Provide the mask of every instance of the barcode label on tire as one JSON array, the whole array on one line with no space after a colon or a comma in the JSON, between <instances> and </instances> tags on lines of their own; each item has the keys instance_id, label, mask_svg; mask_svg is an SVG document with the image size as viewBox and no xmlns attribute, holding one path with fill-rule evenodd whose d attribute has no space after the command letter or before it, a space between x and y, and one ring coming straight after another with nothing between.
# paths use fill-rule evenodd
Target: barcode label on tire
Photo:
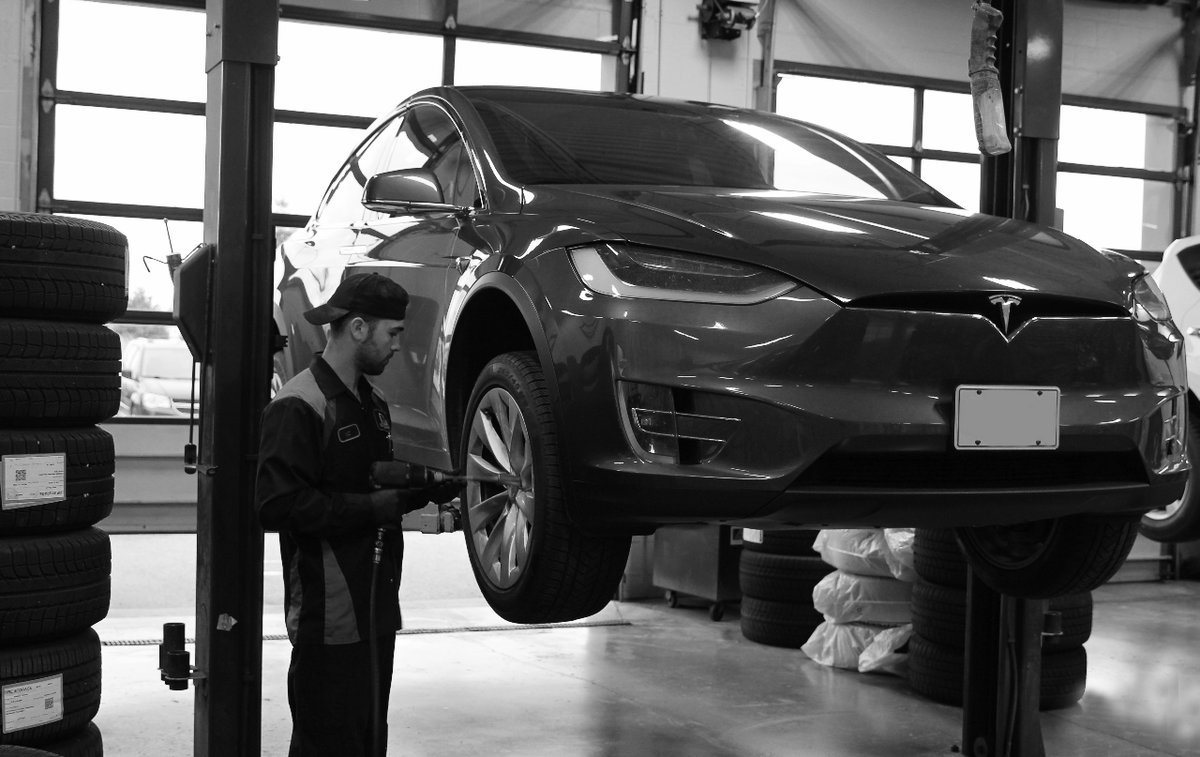
<instances>
[{"instance_id":1,"label":"barcode label on tire","mask_svg":"<svg viewBox=\"0 0 1200 757\"><path fill-rule=\"evenodd\" d=\"M44 678L5 685L2 691L2 733L6 734L63 720L63 677L61 673Z\"/></svg>"},{"instance_id":2,"label":"barcode label on tire","mask_svg":"<svg viewBox=\"0 0 1200 757\"><path fill-rule=\"evenodd\" d=\"M61 501L66 498L66 453L43 453L39 454L0 456L0 508L7 510Z\"/></svg>"}]
</instances>

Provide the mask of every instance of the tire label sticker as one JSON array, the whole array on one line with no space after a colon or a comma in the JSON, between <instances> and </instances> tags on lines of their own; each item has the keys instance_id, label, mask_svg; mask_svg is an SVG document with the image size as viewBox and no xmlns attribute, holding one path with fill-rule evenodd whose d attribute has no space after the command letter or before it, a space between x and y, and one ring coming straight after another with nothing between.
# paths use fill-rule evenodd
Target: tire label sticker
<instances>
[{"instance_id":1,"label":"tire label sticker","mask_svg":"<svg viewBox=\"0 0 1200 757\"><path fill-rule=\"evenodd\" d=\"M6 510L41 505L66 499L66 453L45 453L41 454L0 456L0 509Z\"/></svg>"},{"instance_id":2,"label":"tire label sticker","mask_svg":"<svg viewBox=\"0 0 1200 757\"><path fill-rule=\"evenodd\" d=\"M49 677L3 686L2 695L3 703L2 708L3 734L7 734L63 720L63 677L61 673Z\"/></svg>"}]
</instances>

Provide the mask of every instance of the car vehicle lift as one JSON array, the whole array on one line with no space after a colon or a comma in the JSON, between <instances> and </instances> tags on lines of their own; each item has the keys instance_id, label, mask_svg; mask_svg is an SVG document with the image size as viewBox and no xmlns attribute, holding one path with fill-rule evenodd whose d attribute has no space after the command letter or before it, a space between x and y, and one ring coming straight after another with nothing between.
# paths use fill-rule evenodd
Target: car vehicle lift
<instances>
[{"instance_id":1,"label":"car vehicle lift","mask_svg":"<svg viewBox=\"0 0 1200 757\"><path fill-rule=\"evenodd\" d=\"M263 543L250 503L253 495L253 460L257 447L258 413L266 402L273 345L269 286L273 245L270 162L261 158L272 154L274 69L277 59L279 8L277 0L208 0L206 7L208 98L204 240L207 252L185 268L207 279L205 313L220 313L221 321L248 327L219 329L219 338L203 340L201 445L198 461L196 663L195 756L261 753L261 582L245 580L262 572ZM999 64L1006 111L1013 117L1011 153L983 159L981 209L990 214L1052 224L1061 84L1062 0L1000 0L995 3L1007 21L1000 27ZM973 578L968 597L970 648L967 661L963 744L973 757L1044 755L1037 715L1040 658L1037 654L1045 603L1001 597ZM1038 40L1037 56L1026 56L1026 41ZM1005 657L1017 665L1000 666ZM988 673L1006 671L997 680Z\"/></svg>"},{"instance_id":2,"label":"car vehicle lift","mask_svg":"<svg viewBox=\"0 0 1200 757\"><path fill-rule=\"evenodd\" d=\"M999 0L991 4L1004 15L997 32L997 61L1004 108L1011 121L1011 151L982 158L980 211L985 213L1054 226L1056 173L1061 104L1063 0ZM967 644L964 666L962 752L973 757L1045 757L1039 715L1041 676L1041 640L1048 616L1046 601L1002 596L970 573L967 597ZM1036 41L1037 55L1026 55Z\"/></svg>"}]
</instances>

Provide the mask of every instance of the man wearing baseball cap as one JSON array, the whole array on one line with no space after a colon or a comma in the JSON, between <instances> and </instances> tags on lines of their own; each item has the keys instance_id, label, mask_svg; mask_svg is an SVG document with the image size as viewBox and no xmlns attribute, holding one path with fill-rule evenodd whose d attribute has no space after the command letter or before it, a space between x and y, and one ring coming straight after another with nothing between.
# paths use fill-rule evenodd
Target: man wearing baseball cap
<instances>
[{"instance_id":1,"label":"man wearing baseball cap","mask_svg":"<svg viewBox=\"0 0 1200 757\"><path fill-rule=\"evenodd\" d=\"M400 613L398 595L403 549L401 518L407 512L454 498L445 486L422 489L378 489L371 486L371 463L392 460L391 420L387 402L366 378L381 374L400 345L408 299L406 289L388 277L373 273L347 276L326 303L304 313L310 324L329 324L329 342L308 368L286 383L263 411L255 503L264 530L279 531L284 578L286 626L293 648L287 681L293 727L289 757L344 755L379 756L371 748L374 706L378 702L378 725L386 745L386 713ZM386 534L381 555L375 553L376 533ZM379 665L371 665L372 636ZM379 561L373 582L373 563Z\"/></svg>"}]
</instances>

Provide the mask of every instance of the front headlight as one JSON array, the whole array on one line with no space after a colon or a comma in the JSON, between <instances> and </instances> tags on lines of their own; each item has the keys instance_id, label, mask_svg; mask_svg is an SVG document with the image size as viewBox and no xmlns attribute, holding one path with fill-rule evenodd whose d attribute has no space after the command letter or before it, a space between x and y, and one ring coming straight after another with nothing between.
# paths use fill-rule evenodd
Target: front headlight
<instances>
[{"instance_id":1,"label":"front headlight","mask_svg":"<svg viewBox=\"0 0 1200 757\"><path fill-rule=\"evenodd\" d=\"M156 411L168 410L173 409L174 405L172 400L165 395L149 392L143 392L140 397L140 402L143 408L147 410Z\"/></svg>"},{"instance_id":2,"label":"front headlight","mask_svg":"<svg viewBox=\"0 0 1200 757\"><path fill-rule=\"evenodd\" d=\"M1131 291L1131 299L1130 310L1136 319L1140 321L1152 320L1162 322L1169 322L1172 318L1167 302L1156 282L1148 275L1143 275L1135 281Z\"/></svg>"},{"instance_id":3,"label":"front headlight","mask_svg":"<svg viewBox=\"0 0 1200 757\"><path fill-rule=\"evenodd\" d=\"M779 296L795 288L797 284L784 276L749 264L703 256L610 244L572 249L570 255L578 276L588 289L599 294L617 297L738 305L756 304Z\"/></svg>"}]
</instances>

